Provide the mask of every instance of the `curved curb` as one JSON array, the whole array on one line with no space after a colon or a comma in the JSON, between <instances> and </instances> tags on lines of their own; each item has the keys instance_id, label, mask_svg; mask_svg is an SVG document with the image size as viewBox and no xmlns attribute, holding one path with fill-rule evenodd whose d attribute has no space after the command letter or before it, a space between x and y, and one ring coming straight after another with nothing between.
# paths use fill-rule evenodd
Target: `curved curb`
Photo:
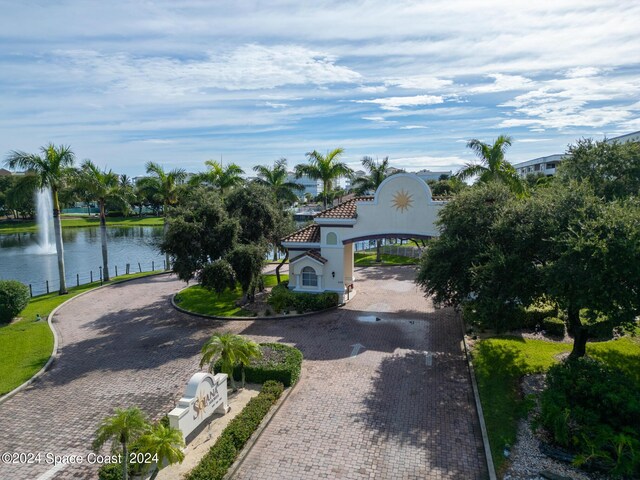
<instances>
[{"instance_id":1,"label":"curved curb","mask_svg":"<svg viewBox=\"0 0 640 480\"><path fill-rule=\"evenodd\" d=\"M497 480L496 474L487 431L484 416L474 369L469 353L465 337L464 322L461 314L458 314L460 321L462 333L462 340L463 350L466 358L472 385L472 389L476 407L476 411L479 419L481 434L487 466L489 478L491 480Z\"/></svg>"},{"instance_id":2,"label":"curved curb","mask_svg":"<svg viewBox=\"0 0 640 480\"><path fill-rule=\"evenodd\" d=\"M15 395L26 388L48 370L57 357L59 341L59 336L53 324L53 317L61 308L77 298L81 297L87 294L103 288L144 278L169 274L172 272L163 271L158 273L154 273L141 277L120 280L104 285L98 286L74 296L65 301L53 309L48 316L47 321L54 338L54 344L51 355L43 367L30 378L26 381L14 389L0 397L0 405L1 405Z\"/></svg>"},{"instance_id":3,"label":"curved curb","mask_svg":"<svg viewBox=\"0 0 640 480\"><path fill-rule=\"evenodd\" d=\"M171 297L171 305L177 310L188 315L204 318L218 320L236 320L241 321L264 320L276 320L300 318L308 317L338 309L340 307L346 305L344 303L325 309L317 311L291 315L252 316L217 316L193 312L180 307L175 303L175 297L190 287L188 286L178 292Z\"/></svg>"},{"instance_id":4,"label":"curved curb","mask_svg":"<svg viewBox=\"0 0 640 480\"><path fill-rule=\"evenodd\" d=\"M257 442L264 431L271 422L273 418L278 412L300 381L299 379L293 386L291 386L285 394L281 396L275 408L272 407L260 424L250 437L240 453L225 475L224 475L222 480L230 480L234 477Z\"/></svg>"}]
</instances>

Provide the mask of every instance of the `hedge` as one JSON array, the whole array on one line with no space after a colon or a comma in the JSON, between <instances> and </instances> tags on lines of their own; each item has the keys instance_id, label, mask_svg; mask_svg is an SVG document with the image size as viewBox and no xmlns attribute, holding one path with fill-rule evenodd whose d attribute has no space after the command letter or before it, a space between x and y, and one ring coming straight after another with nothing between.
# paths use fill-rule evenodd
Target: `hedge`
<instances>
[{"instance_id":1,"label":"hedge","mask_svg":"<svg viewBox=\"0 0 640 480\"><path fill-rule=\"evenodd\" d=\"M280 397L284 389L283 384L273 381L266 381L259 394L250 400L244 408L225 428L216 442L195 468L186 476L186 480L219 480L223 478L252 434L258 427L267 413Z\"/></svg>"},{"instance_id":2,"label":"hedge","mask_svg":"<svg viewBox=\"0 0 640 480\"><path fill-rule=\"evenodd\" d=\"M562 319L555 317L547 317L542 322L542 327L545 332L549 335L564 337L565 331L565 323Z\"/></svg>"},{"instance_id":3,"label":"hedge","mask_svg":"<svg viewBox=\"0 0 640 480\"><path fill-rule=\"evenodd\" d=\"M263 352L263 357L258 359L253 359L250 365L245 367L245 378L247 382L260 384L272 380L282 383L286 388L296 383L300 375L303 354L296 348L286 345L278 343L261 343L260 345ZM241 379L241 368L239 364L234 370L234 377L237 381ZM214 371L221 372L221 359L214 364ZM265 350L270 350L276 355L270 355L266 354Z\"/></svg>"},{"instance_id":4,"label":"hedge","mask_svg":"<svg viewBox=\"0 0 640 480\"><path fill-rule=\"evenodd\" d=\"M338 305L339 299L338 294L334 292L315 293L295 292L289 290L287 284L283 283L274 287L273 288L266 302L278 313L285 311L294 310L299 313L301 313L324 310Z\"/></svg>"},{"instance_id":5,"label":"hedge","mask_svg":"<svg viewBox=\"0 0 640 480\"><path fill-rule=\"evenodd\" d=\"M28 305L30 297L30 292L28 287L19 281L11 280L0 280L0 323L8 323L24 309Z\"/></svg>"}]
</instances>

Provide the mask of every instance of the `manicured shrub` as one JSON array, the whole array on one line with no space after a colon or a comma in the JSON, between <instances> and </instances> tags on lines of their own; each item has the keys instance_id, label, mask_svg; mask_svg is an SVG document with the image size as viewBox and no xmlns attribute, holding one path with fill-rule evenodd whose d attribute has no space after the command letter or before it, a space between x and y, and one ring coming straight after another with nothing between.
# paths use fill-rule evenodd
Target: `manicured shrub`
<instances>
[{"instance_id":1,"label":"manicured shrub","mask_svg":"<svg viewBox=\"0 0 640 480\"><path fill-rule=\"evenodd\" d=\"M550 368L547 377L547 387L541 396L538 423L546 429L556 444L576 454L576 464L605 470L613 474L637 478L640 474L640 387L620 371L590 358L571 359Z\"/></svg>"},{"instance_id":2,"label":"manicured shrub","mask_svg":"<svg viewBox=\"0 0 640 480\"><path fill-rule=\"evenodd\" d=\"M245 378L248 383L264 383L265 385L270 381L277 381L288 387L296 383L300 374L303 356L299 349L282 344L276 343L261 343L262 357L253 359L249 365L245 367ZM241 380L241 368L239 365L234 368L234 379ZM214 367L215 372L219 372L221 368L221 361L219 360Z\"/></svg>"},{"instance_id":3,"label":"manicured shrub","mask_svg":"<svg viewBox=\"0 0 640 480\"><path fill-rule=\"evenodd\" d=\"M122 464L105 464L100 467L98 474L98 480L122 480Z\"/></svg>"},{"instance_id":4,"label":"manicured shrub","mask_svg":"<svg viewBox=\"0 0 640 480\"><path fill-rule=\"evenodd\" d=\"M548 335L564 337L565 331L565 323L562 319L555 317L549 317L542 320L542 328Z\"/></svg>"},{"instance_id":5,"label":"manicured shrub","mask_svg":"<svg viewBox=\"0 0 640 480\"><path fill-rule=\"evenodd\" d=\"M24 309L28 305L30 297L29 288L25 285L18 281L12 280L0 280L0 323L8 323Z\"/></svg>"},{"instance_id":6,"label":"manicured shrub","mask_svg":"<svg viewBox=\"0 0 640 480\"><path fill-rule=\"evenodd\" d=\"M223 293L226 289L234 289L236 284L235 273L233 269L229 263L221 258L205 265L197 275L197 278L202 287L215 292L219 294Z\"/></svg>"},{"instance_id":7,"label":"manicured shrub","mask_svg":"<svg viewBox=\"0 0 640 480\"><path fill-rule=\"evenodd\" d=\"M195 468L186 476L186 480L221 480L237 457L239 453L275 402L278 400L284 389L281 383L269 381L264 384L260 393L249 401L242 411L234 418L224 430L216 442Z\"/></svg>"},{"instance_id":8,"label":"manicured shrub","mask_svg":"<svg viewBox=\"0 0 640 480\"><path fill-rule=\"evenodd\" d=\"M552 304L543 302L539 302L528 306L524 310L523 328L534 328L538 325L542 325L543 321L547 318L552 317L557 317L558 313L558 307Z\"/></svg>"},{"instance_id":9,"label":"manicured shrub","mask_svg":"<svg viewBox=\"0 0 640 480\"><path fill-rule=\"evenodd\" d=\"M336 292L326 292L317 294L301 292L294 292L288 289L283 283L273 288L266 302L278 313L284 310L294 310L299 313L318 311L334 307L338 305L339 298Z\"/></svg>"}]
</instances>

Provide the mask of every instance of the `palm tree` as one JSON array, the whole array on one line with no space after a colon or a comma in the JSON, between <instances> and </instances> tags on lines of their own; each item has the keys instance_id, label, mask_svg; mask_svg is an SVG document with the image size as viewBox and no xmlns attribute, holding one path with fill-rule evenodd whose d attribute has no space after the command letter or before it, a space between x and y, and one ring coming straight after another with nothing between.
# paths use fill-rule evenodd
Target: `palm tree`
<instances>
[{"instance_id":1,"label":"palm tree","mask_svg":"<svg viewBox=\"0 0 640 480\"><path fill-rule=\"evenodd\" d=\"M274 162L274 167L262 165L253 166L253 170L257 172L259 178L255 181L270 188L277 200L291 204L295 203L298 199L297 191L304 190L304 186L297 183L287 181L288 172L287 171L287 158L282 158Z\"/></svg>"},{"instance_id":2,"label":"palm tree","mask_svg":"<svg viewBox=\"0 0 640 480\"><path fill-rule=\"evenodd\" d=\"M242 387L243 389L245 385L245 367L249 365L252 359L262 357L262 351L259 345L254 341L243 338L243 353L238 359L241 367Z\"/></svg>"},{"instance_id":3,"label":"palm tree","mask_svg":"<svg viewBox=\"0 0 640 480\"><path fill-rule=\"evenodd\" d=\"M518 195L523 195L525 192L525 186L514 168L505 158L505 151L512 143L512 138L504 135L500 135L491 146L477 139L472 139L467 143L467 147L473 150L480 160L480 163L469 163L456 174L459 179L463 180L477 176L479 182L485 183L496 180L504 183L509 186L512 191Z\"/></svg>"},{"instance_id":4,"label":"palm tree","mask_svg":"<svg viewBox=\"0 0 640 480\"><path fill-rule=\"evenodd\" d=\"M49 188L52 192L54 225L59 278L59 295L68 294L66 286L64 257L62 231L60 217L60 207L58 195L66 177L71 173L75 159L75 155L69 146L62 145L58 147L51 143L41 149L42 155L30 154L20 151L11 151L5 163L9 168L25 170L35 175L37 179L37 186L41 189Z\"/></svg>"},{"instance_id":5,"label":"palm tree","mask_svg":"<svg viewBox=\"0 0 640 480\"><path fill-rule=\"evenodd\" d=\"M156 198L161 202L163 206L164 228L163 232L165 239L168 229L167 215L169 206L177 203L177 195L178 185L184 181L187 175L184 169L174 169L166 173L163 168L158 164L153 162L146 163L146 173L152 176L143 183L146 189L152 189ZM169 253L166 253L166 269L170 270L170 260Z\"/></svg>"},{"instance_id":6,"label":"palm tree","mask_svg":"<svg viewBox=\"0 0 640 480\"><path fill-rule=\"evenodd\" d=\"M352 170L343 162L338 161L344 150L341 148L337 148L323 155L315 150L306 154L309 159L309 164L296 165L295 170L297 179L305 176L315 180L321 180L323 184L324 207L327 208L327 195L332 189L332 183L337 179L343 176L348 177L352 175Z\"/></svg>"},{"instance_id":7,"label":"palm tree","mask_svg":"<svg viewBox=\"0 0 640 480\"><path fill-rule=\"evenodd\" d=\"M128 203L125 197L126 193L121 186L119 176L111 170L101 170L90 160L85 160L77 176L77 183L94 199L98 201L99 208L103 269L103 277L105 281L109 281L108 255L107 244L106 211L106 203L109 201L116 201L123 204Z\"/></svg>"},{"instance_id":8,"label":"palm tree","mask_svg":"<svg viewBox=\"0 0 640 480\"><path fill-rule=\"evenodd\" d=\"M128 476L128 454L127 449L128 445L136 440L149 431L150 426L143 412L138 407L133 407L126 409L116 408L114 415L106 418L102 422L96 432L96 437L93 443L93 449L97 452L106 443L111 440L112 442L112 451L116 451L118 443L121 445L123 453L122 460L123 480L127 480Z\"/></svg>"},{"instance_id":9,"label":"palm tree","mask_svg":"<svg viewBox=\"0 0 640 480\"><path fill-rule=\"evenodd\" d=\"M218 359L221 359L221 371L229 376L232 389L236 391L235 381L233 375L234 368L238 363L242 363L246 356L246 351L245 340L239 335L227 332L225 333L217 333L211 336L209 340L204 344L201 350L202 357L200 364L201 368L205 364L209 364L211 372L214 370L214 366Z\"/></svg>"},{"instance_id":10,"label":"palm tree","mask_svg":"<svg viewBox=\"0 0 640 480\"><path fill-rule=\"evenodd\" d=\"M228 189L242 184L244 180L241 176L244 172L241 167L234 163L230 163L225 166L220 162L212 160L208 160L204 162L208 170L193 177L192 182L196 184L205 183L213 186L219 189L222 196Z\"/></svg>"},{"instance_id":11,"label":"palm tree","mask_svg":"<svg viewBox=\"0 0 640 480\"><path fill-rule=\"evenodd\" d=\"M362 165L368 170L368 175L366 176L355 178L352 182L356 195L363 195L369 192L375 192L382 182L389 176L387 172L389 165L389 160L387 156L380 162L377 161L370 157L366 156L361 159ZM381 249L382 243L381 239L376 239L376 262L381 262Z\"/></svg>"},{"instance_id":12,"label":"palm tree","mask_svg":"<svg viewBox=\"0 0 640 480\"><path fill-rule=\"evenodd\" d=\"M141 453L148 453L152 456L156 456L156 463L152 474L149 480L154 480L157 476L159 472L164 466L183 462L185 455L182 449L185 445L182 433L180 430L158 423L152 430L142 436L137 443Z\"/></svg>"}]
</instances>

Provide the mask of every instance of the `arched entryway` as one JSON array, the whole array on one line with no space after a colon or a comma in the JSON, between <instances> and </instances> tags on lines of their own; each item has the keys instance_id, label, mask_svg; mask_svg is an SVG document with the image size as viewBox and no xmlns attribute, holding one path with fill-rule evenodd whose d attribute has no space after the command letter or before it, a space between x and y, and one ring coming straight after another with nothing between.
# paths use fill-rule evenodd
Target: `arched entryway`
<instances>
[{"instance_id":1,"label":"arched entryway","mask_svg":"<svg viewBox=\"0 0 640 480\"><path fill-rule=\"evenodd\" d=\"M344 300L347 292L354 290L356 279L353 272L354 262L354 243L362 240L382 238L431 238L439 235L435 224L438 213L447 200L443 198L434 198L426 182L414 174L402 173L390 176L380 185L373 196L356 197L319 213L314 219L314 223L284 238L281 244L289 250L290 264L290 286L293 290L313 292L334 291ZM312 269L318 280L315 286L304 280L304 270L309 275Z\"/></svg>"}]
</instances>

